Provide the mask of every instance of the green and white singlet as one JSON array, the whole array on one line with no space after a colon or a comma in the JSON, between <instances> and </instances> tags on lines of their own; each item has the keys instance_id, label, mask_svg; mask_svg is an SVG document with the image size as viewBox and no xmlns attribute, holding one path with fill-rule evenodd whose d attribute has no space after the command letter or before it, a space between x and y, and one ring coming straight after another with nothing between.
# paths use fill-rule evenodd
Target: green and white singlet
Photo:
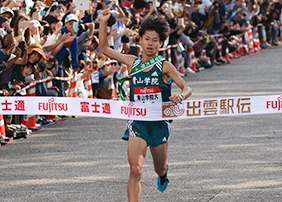
<instances>
[{"instance_id":1,"label":"green and white singlet","mask_svg":"<svg viewBox=\"0 0 282 202\"><path fill-rule=\"evenodd\" d=\"M146 72L142 71L135 74L131 77L130 86L130 101L135 102L140 102L146 104L160 104L163 102L168 101L171 94L171 81L167 85L163 80L162 73L162 69L164 60L156 62L152 69ZM128 120L127 124L127 128L124 135L121 139L128 140L128 136L137 137L144 139L147 143L147 145L156 146L166 143L168 141L170 132L170 123L167 121L136 121ZM142 58L139 57L134 61L132 69L141 63Z\"/></svg>"}]
</instances>

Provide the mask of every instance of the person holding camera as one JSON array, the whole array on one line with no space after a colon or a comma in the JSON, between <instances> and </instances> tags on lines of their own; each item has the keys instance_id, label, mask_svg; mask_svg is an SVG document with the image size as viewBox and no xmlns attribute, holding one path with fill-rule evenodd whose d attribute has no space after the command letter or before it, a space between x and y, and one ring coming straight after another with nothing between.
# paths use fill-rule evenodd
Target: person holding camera
<instances>
[{"instance_id":1,"label":"person holding camera","mask_svg":"<svg viewBox=\"0 0 282 202\"><path fill-rule=\"evenodd\" d=\"M10 8L6 7L2 7L0 10L0 36L1 46L0 48L9 46L12 42L14 36L13 35L12 29L10 26L11 21L14 16L14 13Z\"/></svg>"},{"instance_id":2,"label":"person holding camera","mask_svg":"<svg viewBox=\"0 0 282 202\"><path fill-rule=\"evenodd\" d=\"M204 24L204 25L207 29L209 34L218 34L221 26L224 20L225 15L225 8L224 8L219 0L215 0L209 10L208 19Z\"/></svg>"},{"instance_id":3,"label":"person holding camera","mask_svg":"<svg viewBox=\"0 0 282 202\"><path fill-rule=\"evenodd\" d=\"M226 21L229 22L235 15L238 9L243 8L245 5L245 0L235 0L235 2L227 5L225 7L226 13L227 11L227 16Z\"/></svg>"}]
</instances>

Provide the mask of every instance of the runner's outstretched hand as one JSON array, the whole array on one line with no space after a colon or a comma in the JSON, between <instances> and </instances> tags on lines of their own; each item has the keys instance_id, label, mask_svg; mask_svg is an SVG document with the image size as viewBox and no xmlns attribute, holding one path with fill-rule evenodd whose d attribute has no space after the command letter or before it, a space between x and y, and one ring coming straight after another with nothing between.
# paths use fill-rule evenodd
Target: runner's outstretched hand
<instances>
[{"instance_id":1,"label":"runner's outstretched hand","mask_svg":"<svg viewBox=\"0 0 282 202\"><path fill-rule=\"evenodd\" d=\"M113 2L111 2L111 3L107 9L101 11L99 20L101 24L102 23L106 23L110 17L110 11L113 5Z\"/></svg>"}]
</instances>

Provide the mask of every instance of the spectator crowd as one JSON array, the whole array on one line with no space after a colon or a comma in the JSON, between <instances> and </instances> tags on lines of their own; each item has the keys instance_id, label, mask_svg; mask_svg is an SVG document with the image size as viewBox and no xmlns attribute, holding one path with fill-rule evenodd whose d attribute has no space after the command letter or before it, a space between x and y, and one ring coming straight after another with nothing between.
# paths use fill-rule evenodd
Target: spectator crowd
<instances>
[{"instance_id":1,"label":"spectator crowd","mask_svg":"<svg viewBox=\"0 0 282 202\"><path fill-rule=\"evenodd\" d=\"M26 88L30 82L36 81L35 96L43 96L62 97L73 96L70 87L72 82L76 83L76 96L81 97L112 99L119 99L121 92L126 98L129 94L129 87L125 85L119 90L118 79L125 77L128 73L126 66L108 58L99 51L99 16L101 10L107 8L110 3L114 1L111 11L111 16L108 22L108 43L114 49L124 53L139 56L142 51L139 41L138 30L141 22L149 16L154 15L167 20L171 32L158 53L173 63L182 76L193 73L219 65L230 63L232 59L241 57L257 51L281 44L280 40L282 35L280 28L281 16L281 0L127 0L90 0L86 10L78 10L77 5L70 0L44 0L40 1L22 0L0 0L0 88L1 96L26 96ZM53 122L42 115L36 117L37 124L44 125ZM13 115L4 115L5 124L13 123ZM48 77L52 79L51 86L47 81ZM90 86L85 83L90 81Z\"/></svg>"}]
</instances>

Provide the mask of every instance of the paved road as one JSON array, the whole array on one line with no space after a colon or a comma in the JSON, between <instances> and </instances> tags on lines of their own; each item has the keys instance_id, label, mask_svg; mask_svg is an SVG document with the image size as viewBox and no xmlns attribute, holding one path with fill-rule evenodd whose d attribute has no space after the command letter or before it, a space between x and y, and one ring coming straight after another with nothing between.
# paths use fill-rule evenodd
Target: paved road
<instances>
[{"instance_id":1,"label":"paved road","mask_svg":"<svg viewBox=\"0 0 282 202\"><path fill-rule=\"evenodd\" d=\"M157 192L156 183L157 176L154 172L149 151L144 164L144 173L142 179L142 193L140 201L169 202L175 201L196 202L277 202L282 200L282 127L280 114L265 115L209 118L174 121L172 125L172 133L169 145L169 177L171 181L167 190L163 193ZM120 120L82 117L68 120L63 123L50 125L45 131L31 134L27 139L14 141L0 148L0 201L10 202L53 201L63 201L118 202L127 201L126 188L129 168L126 156L127 143L120 139L125 129L125 120ZM242 58L224 66L218 66L184 78L194 91L190 99L214 98L253 95L281 94L281 82L282 47L276 47ZM173 91L178 92L174 87Z\"/></svg>"}]
</instances>

